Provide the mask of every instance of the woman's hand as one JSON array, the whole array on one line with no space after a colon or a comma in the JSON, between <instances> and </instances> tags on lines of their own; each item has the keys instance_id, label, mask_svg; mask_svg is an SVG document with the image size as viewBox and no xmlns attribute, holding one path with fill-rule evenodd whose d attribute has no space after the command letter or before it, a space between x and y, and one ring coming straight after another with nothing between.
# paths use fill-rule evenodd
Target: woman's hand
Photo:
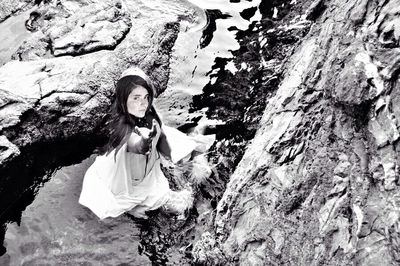
<instances>
[{"instance_id":1,"label":"woman's hand","mask_svg":"<svg viewBox=\"0 0 400 266\"><path fill-rule=\"evenodd\" d=\"M148 155L151 151L152 146L152 142L153 138L157 135L157 130L155 118L154 120L153 118L151 130L146 134L140 130L137 126L135 126L134 131L141 139L139 143L139 152L142 154Z\"/></svg>"}]
</instances>

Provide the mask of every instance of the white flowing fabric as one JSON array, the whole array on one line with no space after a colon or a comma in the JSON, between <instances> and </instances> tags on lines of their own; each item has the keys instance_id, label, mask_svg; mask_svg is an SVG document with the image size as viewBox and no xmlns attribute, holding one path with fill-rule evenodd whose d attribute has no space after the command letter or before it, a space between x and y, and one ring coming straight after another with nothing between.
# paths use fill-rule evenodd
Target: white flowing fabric
<instances>
[{"instance_id":1,"label":"white flowing fabric","mask_svg":"<svg viewBox=\"0 0 400 266\"><path fill-rule=\"evenodd\" d=\"M144 156L128 152L125 143L114 158L114 151L106 155L98 156L86 172L83 183L79 203L87 207L101 219L108 217L116 217L127 211L132 214L138 217L145 217L145 211L156 209L165 204L168 199L168 193L171 191L167 180L160 168L160 159L157 150L154 159L154 165L142 181L136 184L132 182L133 161L137 161L138 156ZM189 155L192 151L197 149L204 150L204 142L199 142L176 129L166 126L162 126L171 148L172 161L176 162ZM154 151L156 149L156 144L160 134L155 137Z\"/></svg>"},{"instance_id":2,"label":"white flowing fabric","mask_svg":"<svg viewBox=\"0 0 400 266\"><path fill-rule=\"evenodd\" d=\"M152 169L138 185L132 185L131 177L127 163L127 159L129 159L129 154L126 150L126 144L119 151L114 162L114 151L107 155L98 156L95 161L86 172L84 179L81 193L79 203L89 208L101 219L108 217L116 217L125 212L132 210L132 214L139 217L144 216L144 211L158 208L164 204L166 200L166 194L170 191L168 182L160 168L160 161L158 158ZM115 188L119 188L117 192L113 192Z\"/></svg>"}]
</instances>

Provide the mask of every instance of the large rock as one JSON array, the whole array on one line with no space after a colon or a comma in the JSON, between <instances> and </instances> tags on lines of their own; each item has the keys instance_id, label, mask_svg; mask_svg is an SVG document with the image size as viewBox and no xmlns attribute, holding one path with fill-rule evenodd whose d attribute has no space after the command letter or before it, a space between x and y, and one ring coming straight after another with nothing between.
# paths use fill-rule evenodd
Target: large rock
<instances>
[{"instance_id":1,"label":"large rock","mask_svg":"<svg viewBox=\"0 0 400 266\"><path fill-rule=\"evenodd\" d=\"M302 10L304 17L313 23L309 32L297 47L283 67L284 77L276 91L268 100L258 131L233 174L217 207L217 212L213 226L195 246L194 253L196 261L209 264L226 263L245 265L395 265L400 264L399 150L398 144L399 134L399 60L400 56L399 41L399 2L395 0L380 2L362 0L355 3L344 3L340 1L296 1L282 9L278 0L265 7L264 15L281 14L282 21L291 20L285 27L267 30L270 32L293 28L297 13ZM215 237L210 240L210 233Z\"/></svg>"},{"instance_id":2,"label":"large rock","mask_svg":"<svg viewBox=\"0 0 400 266\"><path fill-rule=\"evenodd\" d=\"M129 66L136 65L143 68L154 81L159 92L165 89L168 80L170 52L179 31L179 25L176 21L178 14L154 16L161 11L149 9L142 12L139 5L129 1L127 6L109 1L71 1L62 1L61 6L49 1L40 4L38 10L46 10L47 14L37 25L36 32L32 34L33 38L39 36L44 40L51 39L51 46L26 46L27 42L21 48L20 59L36 59L25 61L11 61L0 67L0 91L2 98L0 105L0 134L16 147L12 149L17 156L17 150L31 144L69 138L75 136L91 134L104 122L104 117L108 112L114 91L114 85L121 72ZM53 50L56 55L67 54L83 54L78 56L49 57L48 51L40 51L43 47ZM65 29L57 34L55 30ZM67 41L73 38L74 42Z\"/></svg>"},{"instance_id":3,"label":"large rock","mask_svg":"<svg viewBox=\"0 0 400 266\"><path fill-rule=\"evenodd\" d=\"M27 22L27 27L32 30L38 30L41 34L33 35L32 39L23 44L17 52L20 58L25 59L23 55L23 51L27 50L27 46L35 41L42 43L46 42L49 44L45 48L50 49L53 55L57 56L64 55L76 55L103 49L113 49L126 35L130 28L131 24L130 15L120 2L108 1L97 1L93 2L77 1L67 1L60 3L51 3L40 7L35 11L31 13L31 17ZM41 37L46 36L46 38Z\"/></svg>"}]
</instances>

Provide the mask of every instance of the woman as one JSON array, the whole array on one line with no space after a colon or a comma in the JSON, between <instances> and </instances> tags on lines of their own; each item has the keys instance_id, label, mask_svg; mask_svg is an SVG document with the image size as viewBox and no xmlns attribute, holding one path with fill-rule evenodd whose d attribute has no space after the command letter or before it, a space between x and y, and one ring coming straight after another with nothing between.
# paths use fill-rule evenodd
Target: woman
<instances>
[{"instance_id":1,"label":"woman","mask_svg":"<svg viewBox=\"0 0 400 266\"><path fill-rule=\"evenodd\" d=\"M83 183L79 203L89 208L101 219L118 216L124 212L128 212L136 217L147 218L145 211L157 209L162 206L175 213L181 214L192 205L193 199L191 191L185 190L178 192L171 191L167 180L160 168L160 153L171 159L171 150L160 119L152 104L155 93L154 87L146 74L138 68L130 68L122 74L116 85L116 94L110 124L110 136L108 144L104 148L104 154L97 157L95 161L86 172ZM186 155L196 147L193 140L192 145L181 155Z\"/></svg>"}]
</instances>

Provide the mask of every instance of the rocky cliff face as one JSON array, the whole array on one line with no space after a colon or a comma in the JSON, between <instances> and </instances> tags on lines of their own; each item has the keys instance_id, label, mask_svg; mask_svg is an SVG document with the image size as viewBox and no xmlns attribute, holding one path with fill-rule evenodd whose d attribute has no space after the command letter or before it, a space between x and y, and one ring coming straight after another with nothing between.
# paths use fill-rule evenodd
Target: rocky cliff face
<instances>
[{"instance_id":1,"label":"rocky cliff face","mask_svg":"<svg viewBox=\"0 0 400 266\"><path fill-rule=\"evenodd\" d=\"M196 261L207 264L228 263L243 265L393 265L400 263L399 195L399 153L398 148L400 114L397 108L399 95L400 21L400 2L395 0L389 1L317 1L265 1L261 6L264 17L256 31L261 37L260 42L254 42L255 50L260 53L259 62L251 66L261 69L259 77L266 81L278 73L279 83L276 89L264 86L265 90L272 90L259 124L259 128L231 177L216 210L216 215L209 232L205 233L193 248ZM280 52L272 54L264 50L273 47ZM275 67L279 72L271 72L271 67ZM287 56L282 61L281 55Z\"/></svg>"}]
</instances>

